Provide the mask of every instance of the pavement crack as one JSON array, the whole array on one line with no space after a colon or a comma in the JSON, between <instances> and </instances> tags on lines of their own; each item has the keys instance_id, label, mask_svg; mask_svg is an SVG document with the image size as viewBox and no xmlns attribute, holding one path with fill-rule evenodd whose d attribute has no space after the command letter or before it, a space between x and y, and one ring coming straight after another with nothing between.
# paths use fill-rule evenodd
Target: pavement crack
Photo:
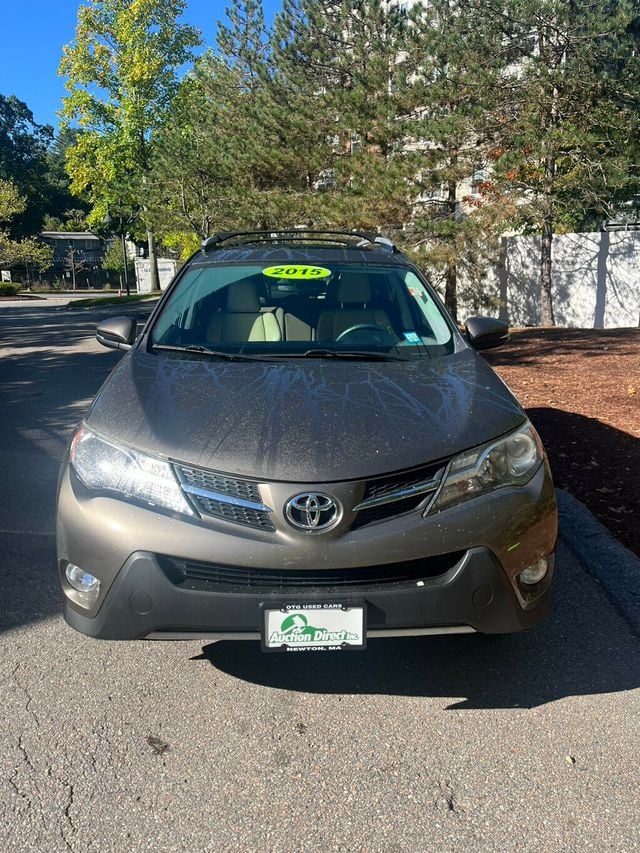
<instances>
[{"instance_id":1,"label":"pavement crack","mask_svg":"<svg viewBox=\"0 0 640 853\"><path fill-rule=\"evenodd\" d=\"M14 790L18 796L24 799L29 799L27 795L21 790L15 780L19 774L19 772L16 768L8 779L9 783Z\"/></svg>"},{"instance_id":2,"label":"pavement crack","mask_svg":"<svg viewBox=\"0 0 640 853\"><path fill-rule=\"evenodd\" d=\"M13 679L18 687L24 694L26 698L25 709L32 718L37 729L40 729L40 720L33 707L34 701L33 697L28 689L18 676L18 672L22 664L18 663L12 673Z\"/></svg>"},{"instance_id":3,"label":"pavement crack","mask_svg":"<svg viewBox=\"0 0 640 853\"><path fill-rule=\"evenodd\" d=\"M35 773L35 769L33 764L29 756L26 748L23 741L23 736L19 734L17 744L24 761L31 772Z\"/></svg>"},{"instance_id":4,"label":"pavement crack","mask_svg":"<svg viewBox=\"0 0 640 853\"><path fill-rule=\"evenodd\" d=\"M65 818L65 822L60 829L61 835L67 849L73 852L74 848L72 842L74 837L77 833L77 828L74 823L71 814L71 809L74 803L75 789L73 783L70 783L66 786L67 790L67 801L63 813ZM72 835L71 841L67 835L67 830L70 830Z\"/></svg>"},{"instance_id":5,"label":"pavement crack","mask_svg":"<svg viewBox=\"0 0 640 853\"><path fill-rule=\"evenodd\" d=\"M36 786L32 784L33 793L28 793L20 788L16 780L20 774L20 770L17 767L9 779L9 782L17 795L26 801L27 807L35 813L45 832L47 831L47 824L43 810L41 797ZM18 749L29 772L28 776L29 780L28 784L35 781L36 772L27 750L24 744L22 735L18 735L17 742Z\"/></svg>"}]
</instances>

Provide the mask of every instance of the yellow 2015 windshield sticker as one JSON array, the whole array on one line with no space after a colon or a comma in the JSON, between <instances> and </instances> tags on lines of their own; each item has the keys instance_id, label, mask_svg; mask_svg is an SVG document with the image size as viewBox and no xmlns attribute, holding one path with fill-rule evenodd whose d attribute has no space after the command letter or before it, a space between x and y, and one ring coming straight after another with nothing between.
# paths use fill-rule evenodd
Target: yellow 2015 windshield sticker
<instances>
[{"instance_id":1,"label":"yellow 2015 windshield sticker","mask_svg":"<svg viewBox=\"0 0 640 853\"><path fill-rule=\"evenodd\" d=\"M326 278L331 276L331 271L326 268L308 265L285 264L266 268L262 271L265 276L283 279L300 279L309 280Z\"/></svg>"}]
</instances>

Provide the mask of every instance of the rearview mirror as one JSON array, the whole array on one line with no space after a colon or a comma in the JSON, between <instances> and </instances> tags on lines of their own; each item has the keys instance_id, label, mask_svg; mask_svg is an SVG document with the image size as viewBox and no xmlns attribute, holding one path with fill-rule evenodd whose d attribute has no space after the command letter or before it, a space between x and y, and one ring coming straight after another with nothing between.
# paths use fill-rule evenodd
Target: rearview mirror
<instances>
[{"instance_id":1,"label":"rearview mirror","mask_svg":"<svg viewBox=\"0 0 640 853\"><path fill-rule=\"evenodd\" d=\"M509 339L509 328L507 323L501 320L495 318L476 316L468 318L465 322L465 326L467 331L467 337L471 346L477 350L487 349L496 347L506 343Z\"/></svg>"},{"instance_id":2,"label":"rearview mirror","mask_svg":"<svg viewBox=\"0 0 640 853\"><path fill-rule=\"evenodd\" d=\"M99 343L108 348L123 350L129 350L135 340L137 327L136 321L128 317L114 317L106 320L97 327L96 334L96 338Z\"/></svg>"}]
</instances>

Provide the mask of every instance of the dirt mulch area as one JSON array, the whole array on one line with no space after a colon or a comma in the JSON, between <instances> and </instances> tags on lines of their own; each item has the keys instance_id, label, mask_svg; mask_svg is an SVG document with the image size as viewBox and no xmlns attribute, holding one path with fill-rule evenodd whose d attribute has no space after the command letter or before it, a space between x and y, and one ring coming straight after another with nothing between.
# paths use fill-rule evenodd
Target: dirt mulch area
<instances>
[{"instance_id":1,"label":"dirt mulch area","mask_svg":"<svg viewBox=\"0 0 640 853\"><path fill-rule=\"evenodd\" d=\"M549 456L556 485L569 491L582 501L623 544L640 556L640 329L590 330L537 328L512 331L510 344L486 354L486 358L513 390L541 435Z\"/></svg>"}]
</instances>

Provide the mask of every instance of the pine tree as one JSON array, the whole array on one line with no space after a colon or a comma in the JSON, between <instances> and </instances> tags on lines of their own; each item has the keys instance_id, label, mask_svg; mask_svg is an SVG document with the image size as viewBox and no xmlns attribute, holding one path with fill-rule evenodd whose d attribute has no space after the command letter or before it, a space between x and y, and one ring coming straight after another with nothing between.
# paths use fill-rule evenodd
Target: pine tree
<instances>
[{"instance_id":1,"label":"pine tree","mask_svg":"<svg viewBox=\"0 0 640 853\"><path fill-rule=\"evenodd\" d=\"M428 6L418 5L412 10L404 57L407 73L403 124L407 157L411 165L416 203L410 229L415 246L422 249L429 265L444 272L445 303L455 318L457 313L459 275L463 271L467 279L487 261L478 257L500 228L507 210L500 205L489 176L489 166L495 133L500 73L505 61L500 27L483 15L482 0L461 0L457 4L446 0L435 0Z\"/></svg>"},{"instance_id":2,"label":"pine tree","mask_svg":"<svg viewBox=\"0 0 640 853\"><path fill-rule=\"evenodd\" d=\"M304 172L297 156L300 149L300 141L293 130L291 112L283 116L281 103L276 97L281 93L274 81L275 74L273 57L274 33L265 26L262 3L255 0L236 0L226 11L229 25L220 25L217 43L218 57L227 67L235 85L230 108L235 114L234 126L238 128L240 143L234 159L244 190L237 196L238 214L251 227L264 229L289 225L297 218L296 204L292 202L304 187Z\"/></svg>"},{"instance_id":3,"label":"pine tree","mask_svg":"<svg viewBox=\"0 0 640 853\"><path fill-rule=\"evenodd\" d=\"M288 1L281 20L287 20L286 37L281 34L276 46L276 80L279 65L285 68L302 105L296 111L298 125L312 144L309 129L320 127L324 138L324 193L312 193L311 218L327 225L385 230L402 242L419 248L418 254L434 265L446 269L446 302L456 314L457 275L461 260L483 264L475 245L495 230L507 211L499 204L494 186L486 180L477 182L481 190L464 205L474 175L479 175L489 156L496 86L501 60L500 29L483 24L478 15L479 0L467 0L453 9L447 0L438 0L427 9L417 3L409 15L387 3L374 0L329 3L312 0ZM437 206L423 200L432 198L443 186L445 193ZM307 117L311 111L317 116L315 125Z\"/></svg>"},{"instance_id":4,"label":"pine tree","mask_svg":"<svg viewBox=\"0 0 640 853\"><path fill-rule=\"evenodd\" d=\"M398 78L404 72L397 60L401 45L405 17L378 0L351 2L319 2L315 0L290 1L284 4L283 12L277 22L274 78L284 94L288 91L295 136L304 140L307 160L307 208L310 221L323 226L395 229L404 221L409 209L410 194L402 159L396 156L403 135L398 120Z\"/></svg>"},{"instance_id":5,"label":"pine tree","mask_svg":"<svg viewBox=\"0 0 640 853\"><path fill-rule=\"evenodd\" d=\"M638 2L632 0L510 0L507 6L489 1L486 13L499 22L512 52L512 64L503 78L502 88L507 94L501 129L501 154L495 166L495 175L505 193L518 200L518 221L523 229L541 236L540 287L540 323L554 325L552 294L552 244L554 232L579 227L583 222L610 216L617 205L639 193L638 140L640 136L640 84L637 50Z\"/></svg>"},{"instance_id":6,"label":"pine tree","mask_svg":"<svg viewBox=\"0 0 640 853\"><path fill-rule=\"evenodd\" d=\"M311 218L309 202L325 162L328 148L326 124L320 117L314 82L309 84L307 70L290 56L288 39L291 35L282 13L277 22L275 36L265 27L261 3L236 1L227 10L227 23L220 25L217 47L198 59L192 73L185 79L171 114L156 139L158 156L153 178L154 216L165 241L185 252L195 247L194 231L199 239L216 230L287 227L306 222Z\"/></svg>"},{"instance_id":7,"label":"pine tree","mask_svg":"<svg viewBox=\"0 0 640 853\"><path fill-rule=\"evenodd\" d=\"M186 254L196 246L198 241L217 230L258 227L269 224L266 206L259 197L264 185L273 179L265 162L269 146L262 119L266 83L269 34L265 26L261 2L235 0L226 10L227 22L219 24L216 50L210 49L196 61L193 71L185 78L168 119L156 137L157 160L153 171L152 194L154 201L154 218L166 243Z\"/></svg>"}]
</instances>

